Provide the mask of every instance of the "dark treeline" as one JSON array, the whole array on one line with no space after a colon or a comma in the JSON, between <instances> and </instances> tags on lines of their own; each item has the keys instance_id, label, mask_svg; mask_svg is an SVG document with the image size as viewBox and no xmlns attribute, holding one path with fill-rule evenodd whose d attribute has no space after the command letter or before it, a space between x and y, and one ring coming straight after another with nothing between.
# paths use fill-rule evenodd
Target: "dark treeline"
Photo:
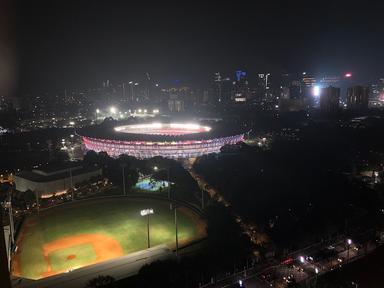
<instances>
[{"instance_id":1,"label":"dark treeline","mask_svg":"<svg viewBox=\"0 0 384 288\"><path fill-rule=\"evenodd\" d=\"M244 147L237 155L222 153L218 156L210 155L200 158L195 164L194 168L205 177L207 181L219 189L231 203L236 211L242 215L245 219L258 225L259 229L267 233L279 248L296 248L308 243L341 233L349 233L371 227L381 221L379 210L383 207L382 190L365 184L355 177L358 169L383 169L378 163L383 163L382 150L373 150L372 145L361 145L362 135L355 129L346 129L327 127L305 128L299 134L300 141L289 141L279 140L274 142L270 150L263 150L258 148ZM364 129L364 137L374 137L376 128L369 134Z\"/></svg>"}]
</instances>

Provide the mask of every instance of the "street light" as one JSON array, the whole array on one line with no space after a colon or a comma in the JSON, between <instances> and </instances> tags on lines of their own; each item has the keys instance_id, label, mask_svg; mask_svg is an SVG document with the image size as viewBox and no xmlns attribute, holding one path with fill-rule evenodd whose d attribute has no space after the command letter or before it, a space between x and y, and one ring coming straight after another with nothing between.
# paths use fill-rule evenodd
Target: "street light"
<instances>
[{"instance_id":1,"label":"street light","mask_svg":"<svg viewBox=\"0 0 384 288\"><path fill-rule=\"evenodd\" d=\"M147 238L148 248L150 248L150 221L149 219L151 214L154 214L154 210L152 208L148 208L140 211L141 216L147 216Z\"/></svg>"},{"instance_id":2,"label":"street light","mask_svg":"<svg viewBox=\"0 0 384 288\"><path fill-rule=\"evenodd\" d=\"M95 119L96 123L98 119L98 114L100 113L100 109L97 108L95 111Z\"/></svg>"},{"instance_id":3,"label":"street light","mask_svg":"<svg viewBox=\"0 0 384 288\"><path fill-rule=\"evenodd\" d=\"M352 243L352 240L351 239L347 239L347 241L346 241L348 246L347 253L347 264L349 261L350 251L350 247Z\"/></svg>"},{"instance_id":4,"label":"street light","mask_svg":"<svg viewBox=\"0 0 384 288\"><path fill-rule=\"evenodd\" d=\"M111 114L116 114L117 110L116 108L112 106L111 108L110 106L110 110Z\"/></svg>"}]
</instances>

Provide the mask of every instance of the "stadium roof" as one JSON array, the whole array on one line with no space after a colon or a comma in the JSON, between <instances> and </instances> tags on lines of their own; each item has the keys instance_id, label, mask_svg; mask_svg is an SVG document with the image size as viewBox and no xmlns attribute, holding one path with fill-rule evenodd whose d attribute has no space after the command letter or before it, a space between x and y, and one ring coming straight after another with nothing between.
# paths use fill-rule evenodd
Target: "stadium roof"
<instances>
[{"instance_id":1,"label":"stadium roof","mask_svg":"<svg viewBox=\"0 0 384 288\"><path fill-rule=\"evenodd\" d=\"M62 170L58 173L51 174L45 175L38 173L35 172L37 171L22 171L14 175L17 177L23 178L30 181L37 182L48 182L62 179L69 178L70 176L69 166L68 169L63 171ZM102 168L96 167L75 167L77 168L71 171L73 177L74 176L75 176L95 171L96 171Z\"/></svg>"},{"instance_id":2,"label":"stadium roof","mask_svg":"<svg viewBox=\"0 0 384 288\"><path fill-rule=\"evenodd\" d=\"M239 127L239 126L222 122L203 124L202 125L211 127L211 130L206 132L177 135L160 135L133 133L127 133L115 131L114 127L125 125L129 125L128 123L118 122L114 122L110 123L103 123L99 125L86 127L77 131L77 135L93 138L122 141L141 141L164 142L184 141L193 140L197 141L202 140L206 140L243 134L249 131L246 127Z\"/></svg>"}]
</instances>

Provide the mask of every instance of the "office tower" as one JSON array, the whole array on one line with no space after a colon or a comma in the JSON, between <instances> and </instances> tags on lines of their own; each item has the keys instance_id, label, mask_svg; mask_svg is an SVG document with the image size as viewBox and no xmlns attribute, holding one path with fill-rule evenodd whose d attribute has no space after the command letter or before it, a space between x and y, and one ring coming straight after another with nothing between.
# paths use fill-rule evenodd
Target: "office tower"
<instances>
[{"instance_id":1,"label":"office tower","mask_svg":"<svg viewBox=\"0 0 384 288\"><path fill-rule=\"evenodd\" d=\"M334 86L330 86L325 88L321 88L320 93L320 108L322 112L330 113L332 112L336 112L339 110L340 92L340 88L332 87Z\"/></svg>"},{"instance_id":2,"label":"office tower","mask_svg":"<svg viewBox=\"0 0 384 288\"><path fill-rule=\"evenodd\" d=\"M247 76L246 72L239 70L237 71L236 72L236 81L233 82L233 86L232 99L233 101L238 103L241 102L246 102L250 97L250 91L248 81L246 76Z\"/></svg>"},{"instance_id":3,"label":"office tower","mask_svg":"<svg viewBox=\"0 0 384 288\"><path fill-rule=\"evenodd\" d=\"M369 89L368 87L360 86L354 86L347 89L347 107L348 109L357 110L361 110L368 109L369 93Z\"/></svg>"}]
</instances>

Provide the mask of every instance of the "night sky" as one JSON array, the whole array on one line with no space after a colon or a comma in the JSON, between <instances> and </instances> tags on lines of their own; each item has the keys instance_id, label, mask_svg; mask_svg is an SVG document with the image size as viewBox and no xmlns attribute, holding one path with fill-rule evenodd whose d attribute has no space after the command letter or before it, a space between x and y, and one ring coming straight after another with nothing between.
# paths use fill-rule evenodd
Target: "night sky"
<instances>
[{"instance_id":1,"label":"night sky","mask_svg":"<svg viewBox=\"0 0 384 288\"><path fill-rule=\"evenodd\" d=\"M383 15L384 5L377 1L190 1L57 1L20 1L13 9L13 27L19 75L18 84L21 90L47 89L100 86L102 80L120 81L139 80L148 72L159 82L166 83L176 79L192 85L207 85L212 78L212 72L220 71L224 74L230 74L236 69L245 69L251 73L266 72L294 72L307 71L317 74L340 74L351 70L357 79L364 81L383 76L384 52Z\"/></svg>"}]
</instances>

